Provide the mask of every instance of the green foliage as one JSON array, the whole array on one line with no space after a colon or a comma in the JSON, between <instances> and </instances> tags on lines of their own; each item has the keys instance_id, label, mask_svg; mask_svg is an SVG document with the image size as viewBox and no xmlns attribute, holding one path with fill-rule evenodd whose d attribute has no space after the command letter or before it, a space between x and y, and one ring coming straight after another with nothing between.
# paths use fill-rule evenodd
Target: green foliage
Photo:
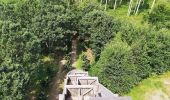
<instances>
[{"instance_id":1,"label":"green foliage","mask_svg":"<svg viewBox=\"0 0 170 100\"><path fill-rule=\"evenodd\" d=\"M90 68L90 62L87 58L87 57L84 52L83 53L79 55L79 59L77 60L76 65L78 68L78 69L82 69L86 71L88 71Z\"/></svg>"},{"instance_id":2,"label":"green foliage","mask_svg":"<svg viewBox=\"0 0 170 100\"><path fill-rule=\"evenodd\" d=\"M170 70L170 65L169 67L170 63L169 61L170 59L170 35L168 30L164 30L164 29L157 32L155 32L148 34L147 34L146 38L148 42L147 41L148 48L147 52L149 57L150 57L149 62L151 63L149 63L152 68L154 73L158 73L159 74L164 72L168 70Z\"/></svg>"},{"instance_id":3,"label":"green foliage","mask_svg":"<svg viewBox=\"0 0 170 100\"><path fill-rule=\"evenodd\" d=\"M121 41L120 37L119 36L111 42L112 43L107 44L104 50L102 51L101 56L99 60L91 69L91 73L98 76L102 84L111 90L115 93L119 93L121 94L126 93L137 83L138 83L137 68L134 64L133 61L133 55L131 49L131 47L126 43Z\"/></svg>"},{"instance_id":4,"label":"green foliage","mask_svg":"<svg viewBox=\"0 0 170 100\"><path fill-rule=\"evenodd\" d=\"M48 84L57 69L56 63L52 63L49 58L45 60L41 60L45 55L54 54L66 54L65 58L68 63L63 67L67 70L71 70L71 60L70 55L71 41L73 37L77 36L77 39L82 43L83 49L87 47L93 50L94 54L95 54L97 63L90 69L89 61L84 53L80 58L82 61L82 66L84 70L90 70L92 74L98 76L103 84L114 92L122 94L126 93L140 81L153 73L160 74L170 69L170 40L169 31L165 29L157 32L154 29L150 30L144 27L136 27L131 24L119 21L107 15L105 12L101 11L99 5L94 1L88 0L81 3L70 2L70 6L66 0L20 0L22 1L14 0L0 0L0 85L0 99L11 100L9 99L15 100L26 99L30 89L35 88L37 94L37 99L42 100L47 98L46 91L44 87L48 87ZM163 28L169 28L169 8L163 5L158 5L148 17L149 22L156 25L158 29ZM145 2L140 9L147 9L149 2ZM115 39L111 41L119 31L120 32ZM123 0L123 3L127 3L127 0ZM113 0L111 6L113 6Z\"/></svg>"},{"instance_id":5,"label":"green foliage","mask_svg":"<svg viewBox=\"0 0 170 100\"><path fill-rule=\"evenodd\" d=\"M170 41L169 31L165 29L163 29L159 31L151 30L146 29L148 28L140 28L133 27L129 24L128 26L126 23L124 27L123 23L120 29L121 35L117 34L118 36L111 43L107 44L105 48L102 52L100 58L96 63L95 65L91 67L90 72L91 74L95 76L97 75L100 79L101 83L103 84L115 93L124 94L129 92L131 88L137 84L142 80L149 77L150 75L155 74L160 74L170 70L170 65L169 61L170 57L170 51L169 47Z\"/></svg>"},{"instance_id":6,"label":"green foliage","mask_svg":"<svg viewBox=\"0 0 170 100\"><path fill-rule=\"evenodd\" d=\"M82 19L80 22L80 38L85 41L85 42L87 45L88 46L93 50L97 58L99 57L100 53L103 48L104 45L109 41L110 41L111 38L113 38L117 30L118 24L117 26L117 21L110 17L105 14L104 12L95 10L91 12L86 14Z\"/></svg>"},{"instance_id":7,"label":"green foliage","mask_svg":"<svg viewBox=\"0 0 170 100\"><path fill-rule=\"evenodd\" d=\"M78 58L76 62L76 68L81 70L84 63L83 58L82 60L83 53L81 53Z\"/></svg>"},{"instance_id":8,"label":"green foliage","mask_svg":"<svg viewBox=\"0 0 170 100\"><path fill-rule=\"evenodd\" d=\"M53 75L53 72L57 70L48 66L55 66L49 63L44 63L41 59L43 55L51 53L55 53L67 51L70 44L71 38L74 28L73 28L75 24L73 24L74 20L74 16L71 12L71 10L67 10L64 6L49 3L30 0L27 0L22 2L17 3L5 4L1 3L0 12L1 13L0 18L0 77L0 81L1 85L0 94L0 99L12 99L16 100L21 99L25 99L28 93L28 89L32 88L39 89L36 91L40 93L42 92L46 94L44 87L48 87L48 83Z\"/></svg>"},{"instance_id":9,"label":"green foliage","mask_svg":"<svg viewBox=\"0 0 170 100\"><path fill-rule=\"evenodd\" d=\"M67 61L65 65L64 64L64 68L67 70L65 71L70 71L72 68L71 58L71 54L67 54L65 57L66 62Z\"/></svg>"},{"instance_id":10,"label":"green foliage","mask_svg":"<svg viewBox=\"0 0 170 100\"><path fill-rule=\"evenodd\" d=\"M169 24L170 20L170 16L169 18L170 14L170 8L166 6L168 5L165 4L158 4L148 16L148 14L144 16L144 19L149 21L148 22L154 25L156 25L157 29L166 28L168 28L169 30L170 26L170 22Z\"/></svg>"},{"instance_id":11,"label":"green foliage","mask_svg":"<svg viewBox=\"0 0 170 100\"><path fill-rule=\"evenodd\" d=\"M4 22L1 29L2 29L1 33L0 49L1 47L0 54L0 62L1 60L0 67L1 71L0 72L1 74L0 79L1 77L0 84L1 82L1 87L0 94L1 92L0 98L6 99L10 99L13 98L14 100L17 99L23 99L23 97L25 97L27 86L32 75L37 69L36 69L40 64L41 63L39 60L40 54L39 56L40 49L39 40L35 36L30 33L26 31L25 32L21 32L21 30L16 33L16 30L19 30L20 25L15 24L10 21L6 22Z\"/></svg>"}]
</instances>

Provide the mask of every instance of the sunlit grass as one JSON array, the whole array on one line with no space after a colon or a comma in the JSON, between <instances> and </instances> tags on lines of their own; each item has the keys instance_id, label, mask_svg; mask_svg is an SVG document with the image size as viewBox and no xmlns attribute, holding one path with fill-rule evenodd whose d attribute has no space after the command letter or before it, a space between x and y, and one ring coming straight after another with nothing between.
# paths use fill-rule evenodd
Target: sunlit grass
<instances>
[{"instance_id":1,"label":"sunlit grass","mask_svg":"<svg viewBox=\"0 0 170 100\"><path fill-rule=\"evenodd\" d=\"M147 79L143 81L137 86L131 90L131 92L127 95L130 96L131 96L133 100L170 100L170 72L168 72L162 75L152 77ZM155 99L156 98L158 99Z\"/></svg>"},{"instance_id":2,"label":"sunlit grass","mask_svg":"<svg viewBox=\"0 0 170 100\"><path fill-rule=\"evenodd\" d=\"M84 61L82 59L82 54L80 54L78 60L76 62L76 68L80 70L82 69Z\"/></svg>"},{"instance_id":3,"label":"sunlit grass","mask_svg":"<svg viewBox=\"0 0 170 100\"><path fill-rule=\"evenodd\" d=\"M54 58L50 56L44 56L42 59L43 62L46 63L54 61Z\"/></svg>"},{"instance_id":4,"label":"sunlit grass","mask_svg":"<svg viewBox=\"0 0 170 100\"><path fill-rule=\"evenodd\" d=\"M143 25L147 26L148 25L146 21L145 23L143 18L144 16L144 15L148 13L148 11L147 10L143 11L139 12L141 11L139 11L138 15L135 16L133 10L132 11L130 16L127 16L128 10L128 5L126 4L127 5L122 5L122 6L117 8L116 10L110 9L107 10L108 15L112 16L122 21L128 22L132 23L137 26L143 26Z\"/></svg>"}]
</instances>

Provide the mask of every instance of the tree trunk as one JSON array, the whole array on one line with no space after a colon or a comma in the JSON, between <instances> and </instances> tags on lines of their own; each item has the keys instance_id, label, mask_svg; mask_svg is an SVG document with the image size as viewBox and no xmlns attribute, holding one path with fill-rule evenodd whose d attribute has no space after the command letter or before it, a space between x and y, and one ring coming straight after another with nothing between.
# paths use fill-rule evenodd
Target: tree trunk
<instances>
[{"instance_id":1,"label":"tree trunk","mask_svg":"<svg viewBox=\"0 0 170 100\"><path fill-rule=\"evenodd\" d=\"M67 5L69 9L70 6L70 0L67 0Z\"/></svg>"},{"instance_id":2,"label":"tree trunk","mask_svg":"<svg viewBox=\"0 0 170 100\"><path fill-rule=\"evenodd\" d=\"M151 13L155 4L156 0L153 0L153 2L150 10L149 13Z\"/></svg>"},{"instance_id":3,"label":"tree trunk","mask_svg":"<svg viewBox=\"0 0 170 100\"><path fill-rule=\"evenodd\" d=\"M142 3L143 6L145 2L145 0L143 0Z\"/></svg>"},{"instance_id":4,"label":"tree trunk","mask_svg":"<svg viewBox=\"0 0 170 100\"><path fill-rule=\"evenodd\" d=\"M133 4L133 0L130 0L129 9L128 10L128 14L126 15L130 16L131 10Z\"/></svg>"},{"instance_id":5,"label":"tree trunk","mask_svg":"<svg viewBox=\"0 0 170 100\"><path fill-rule=\"evenodd\" d=\"M138 6L139 0L137 0L137 1L134 11L134 15L136 11Z\"/></svg>"},{"instance_id":6,"label":"tree trunk","mask_svg":"<svg viewBox=\"0 0 170 100\"><path fill-rule=\"evenodd\" d=\"M139 0L138 7L137 7L135 15L137 15L140 5L142 0Z\"/></svg>"},{"instance_id":7,"label":"tree trunk","mask_svg":"<svg viewBox=\"0 0 170 100\"><path fill-rule=\"evenodd\" d=\"M122 1L123 0L120 0L119 5L121 5Z\"/></svg>"},{"instance_id":8,"label":"tree trunk","mask_svg":"<svg viewBox=\"0 0 170 100\"><path fill-rule=\"evenodd\" d=\"M108 0L106 0L105 6L105 10L107 10L107 6Z\"/></svg>"},{"instance_id":9,"label":"tree trunk","mask_svg":"<svg viewBox=\"0 0 170 100\"><path fill-rule=\"evenodd\" d=\"M100 1L100 7L102 5L103 1L103 0Z\"/></svg>"},{"instance_id":10,"label":"tree trunk","mask_svg":"<svg viewBox=\"0 0 170 100\"><path fill-rule=\"evenodd\" d=\"M114 9L115 10L116 9L117 1L118 0L115 0Z\"/></svg>"}]
</instances>

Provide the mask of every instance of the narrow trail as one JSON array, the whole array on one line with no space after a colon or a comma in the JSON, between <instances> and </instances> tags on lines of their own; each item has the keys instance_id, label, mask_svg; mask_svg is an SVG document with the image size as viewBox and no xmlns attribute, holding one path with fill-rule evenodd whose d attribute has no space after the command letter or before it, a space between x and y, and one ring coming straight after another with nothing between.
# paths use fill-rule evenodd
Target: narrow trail
<instances>
[{"instance_id":1,"label":"narrow trail","mask_svg":"<svg viewBox=\"0 0 170 100\"><path fill-rule=\"evenodd\" d=\"M65 60L62 60L62 57L59 58L61 59L57 62L59 62L58 71L55 76L52 80L52 82L50 84L50 89L48 90L50 90L48 94L48 100L59 100L59 95L58 94L62 93L62 86L61 86L63 82L64 76L65 78L66 73L63 67L64 63L65 65Z\"/></svg>"},{"instance_id":2,"label":"narrow trail","mask_svg":"<svg viewBox=\"0 0 170 100\"><path fill-rule=\"evenodd\" d=\"M57 73L55 77L53 78L51 84L50 82L50 86L51 86L49 90L50 90L48 94L48 100L59 100L59 94L61 94L63 90L63 88L62 84L66 75L66 71L64 70L63 66L66 62L67 61L63 60L63 57L58 58L61 59L57 62L59 62L59 68ZM72 67L75 68L76 68L76 64L74 63L76 63L77 55L77 40L78 42L77 37L76 35L75 37L73 37L72 41L72 45L71 50L72 48L71 55L71 59Z\"/></svg>"},{"instance_id":3,"label":"narrow trail","mask_svg":"<svg viewBox=\"0 0 170 100\"><path fill-rule=\"evenodd\" d=\"M77 47L78 41L76 35L74 38L73 36L72 43L72 48L71 57L72 67L75 68L76 68L76 64L77 56Z\"/></svg>"}]
</instances>

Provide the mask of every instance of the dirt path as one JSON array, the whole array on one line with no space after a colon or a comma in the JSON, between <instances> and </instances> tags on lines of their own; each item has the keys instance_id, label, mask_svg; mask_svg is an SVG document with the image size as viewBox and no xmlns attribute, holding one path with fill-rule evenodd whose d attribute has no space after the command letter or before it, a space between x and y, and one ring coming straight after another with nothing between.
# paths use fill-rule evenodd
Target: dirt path
<instances>
[{"instance_id":1,"label":"dirt path","mask_svg":"<svg viewBox=\"0 0 170 100\"><path fill-rule=\"evenodd\" d=\"M66 62L64 59L63 61L61 57L60 61L61 60L59 65L59 69L57 74L56 75L53 79L51 83L50 82L50 86L51 86L49 90L50 90L48 96L48 100L59 100L59 94L62 93L63 89L63 84L62 84L64 80L65 75L66 77L66 72L64 70L63 66ZM76 37L72 39L72 45L71 49L72 47L71 57L72 67L76 68L74 67L76 67L75 65L77 57L77 37Z\"/></svg>"},{"instance_id":2,"label":"dirt path","mask_svg":"<svg viewBox=\"0 0 170 100\"><path fill-rule=\"evenodd\" d=\"M72 67L76 68L76 64L77 56L77 47L78 41L76 35L72 40L72 50L71 55Z\"/></svg>"},{"instance_id":3,"label":"dirt path","mask_svg":"<svg viewBox=\"0 0 170 100\"><path fill-rule=\"evenodd\" d=\"M50 87L49 91L50 89L48 96L48 100L59 100L59 94L62 93L63 86L62 85L62 84L64 80L63 80L66 74L66 72L64 70L63 65L65 64L65 60L61 60L60 58L59 64L59 68L57 73L55 77L53 78L51 84L50 82Z\"/></svg>"}]
</instances>

